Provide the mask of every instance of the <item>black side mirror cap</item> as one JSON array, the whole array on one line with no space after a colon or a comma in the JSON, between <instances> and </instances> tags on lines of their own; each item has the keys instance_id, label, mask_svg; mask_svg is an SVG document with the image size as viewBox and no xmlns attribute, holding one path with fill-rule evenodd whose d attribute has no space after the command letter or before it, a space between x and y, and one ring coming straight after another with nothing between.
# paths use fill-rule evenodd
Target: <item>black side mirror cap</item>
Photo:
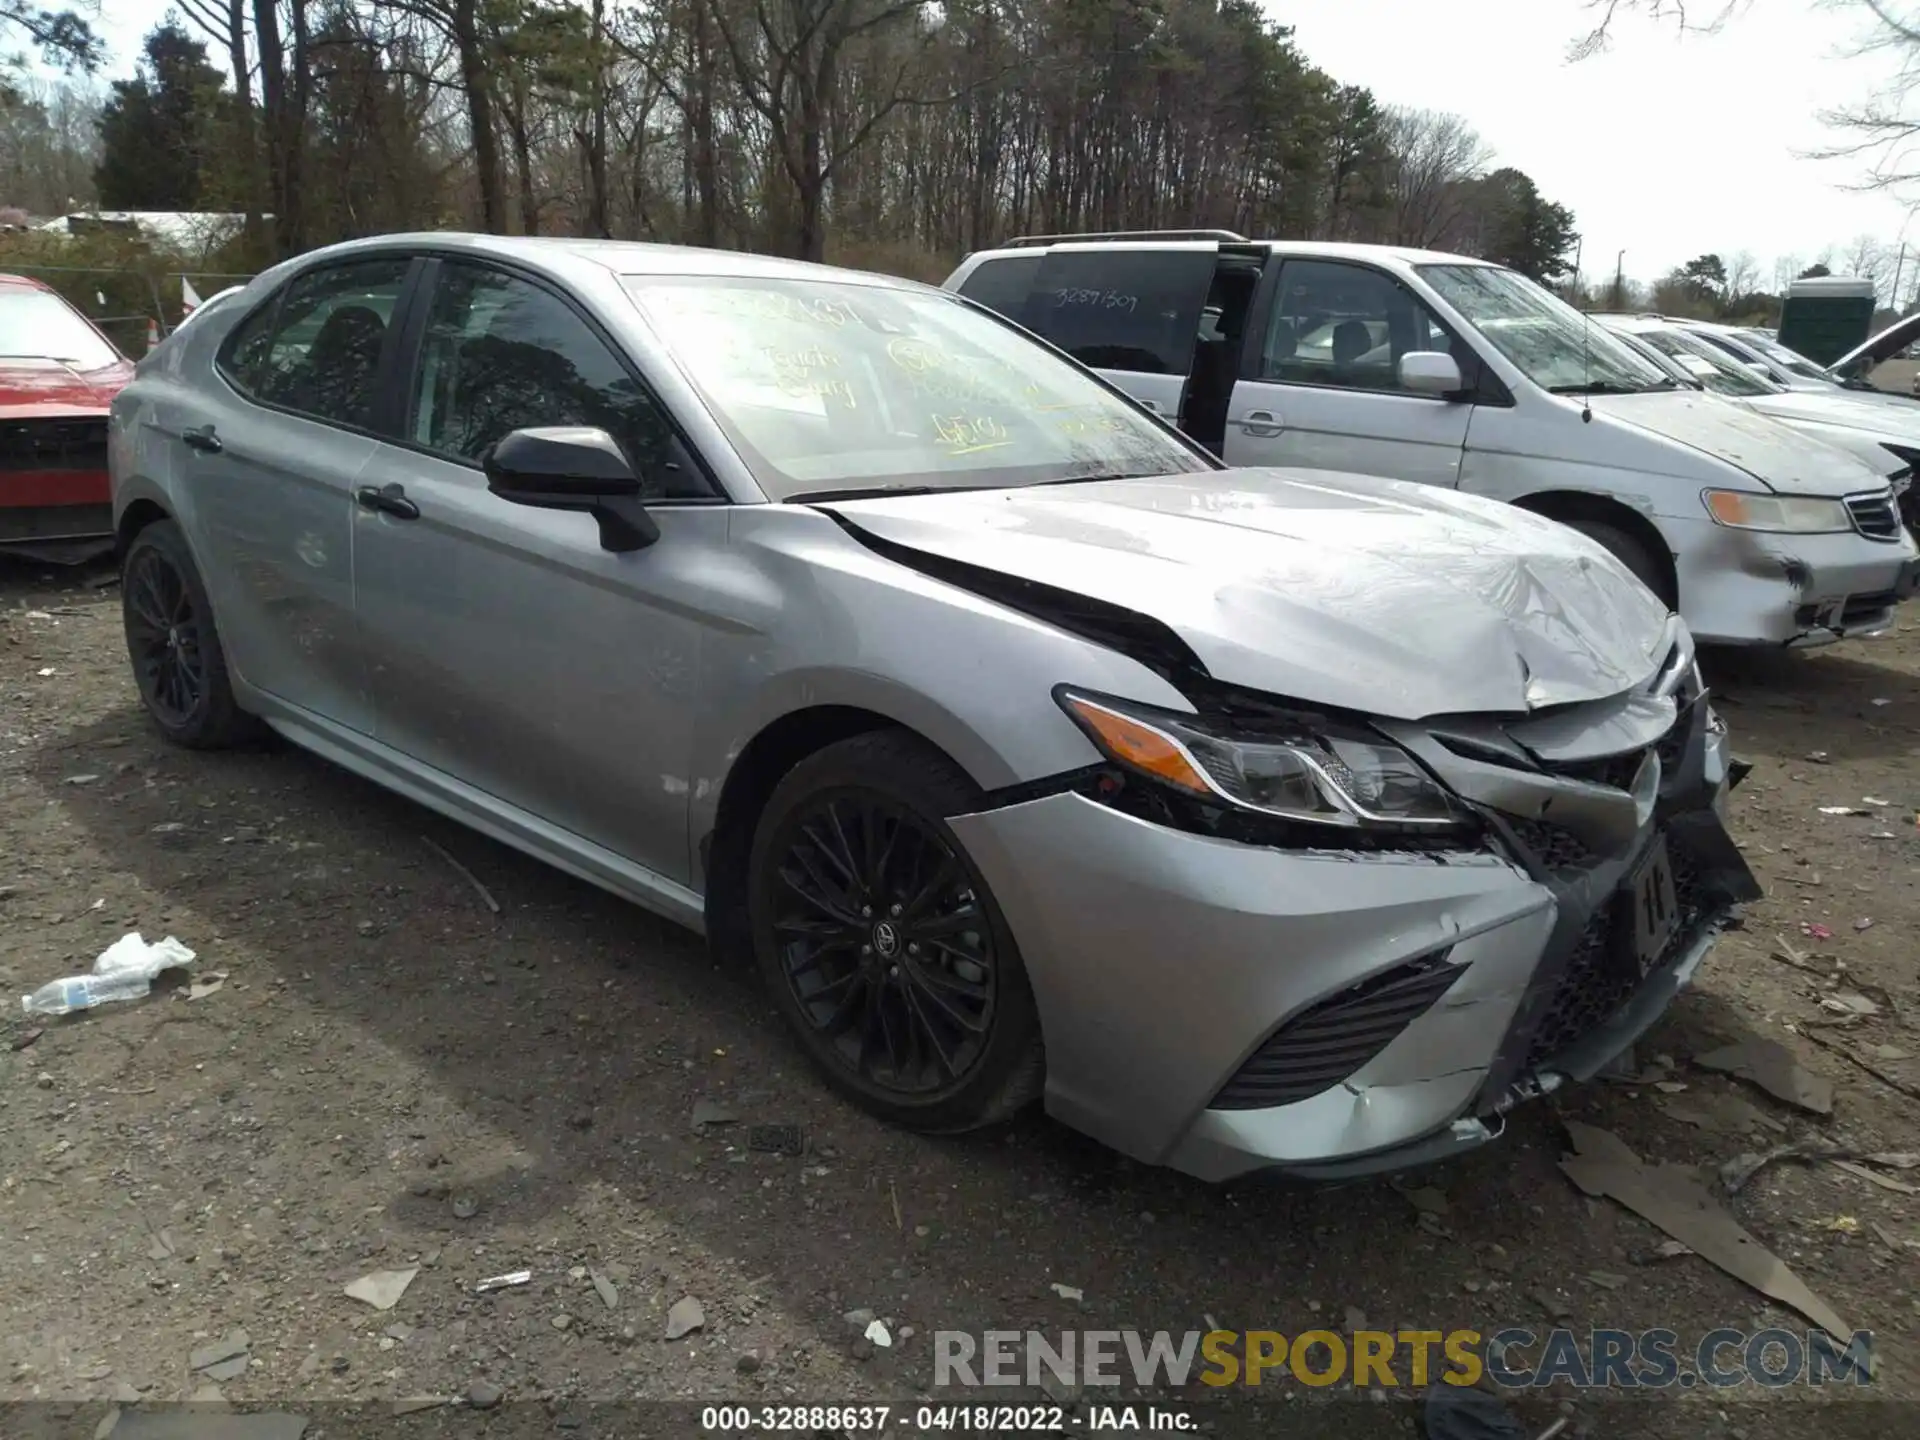
<instances>
[{"instance_id":1,"label":"black side mirror cap","mask_svg":"<svg viewBox=\"0 0 1920 1440\"><path fill-rule=\"evenodd\" d=\"M504 500L536 508L579 511L591 514L599 525L601 546L618 554L644 548L659 540L659 527L640 501L641 485L620 445L605 430L588 426L529 427L511 432L488 449L481 461L490 493Z\"/></svg>"}]
</instances>

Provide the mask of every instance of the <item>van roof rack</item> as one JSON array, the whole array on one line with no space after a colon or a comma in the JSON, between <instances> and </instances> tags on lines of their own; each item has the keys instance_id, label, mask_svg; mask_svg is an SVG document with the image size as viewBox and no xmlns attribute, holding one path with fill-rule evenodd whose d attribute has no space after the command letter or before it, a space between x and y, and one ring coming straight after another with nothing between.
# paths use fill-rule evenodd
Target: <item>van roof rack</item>
<instances>
[{"instance_id":1,"label":"van roof rack","mask_svg":"<svg viewBox=\"0 0 1920 1440\"><path fill-rule=\"evenodd\" d=\"M1018 236L1004 242L1002 248L1019 248L1067 242L1091 242L1125 240L1160 240L1164 241L1209 240L1248 243L1248 237L1223 229L1142 230L1028 235Z\"/></svg>"}]
</instances>

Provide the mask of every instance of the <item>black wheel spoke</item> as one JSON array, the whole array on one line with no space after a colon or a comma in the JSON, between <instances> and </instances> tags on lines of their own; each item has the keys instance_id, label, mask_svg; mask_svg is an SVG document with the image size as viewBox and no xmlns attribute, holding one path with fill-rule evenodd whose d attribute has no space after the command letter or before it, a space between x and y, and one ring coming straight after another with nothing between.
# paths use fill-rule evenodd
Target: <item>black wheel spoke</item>
<instances>
[{"instance_id":1,"label":"black wheel spoke","mask_svg":"<svg viewBox=\"0 0 1920 1440\"><path fill-rule=\"evenodd\" d=\"M200 624L186 580L162 552L148 547L135 556L126 584L126 625L130 652L143 697L151 710L166 723L177 726L190 721L206 690L205 664Z\"/></svg>"},{"instance_id":2,"label":"black wheel spoke","mask_svg":"<svg viewBox=\"0 0 1920 1440\"><path fill-rule=\"evenodd\" d=\"M992 1028L997 996L993 930L975 896L970 872L938 820L926 818L891 796L854 785L816 795L789 814L767 883L774 885L769 922L782 973L803 1018L833 1058L864 1085L892 1095L938 1096L965 1080L983 1057Z\"/></svg>"},{"instance_id":3,"label":"black wheel spoke","mask_svg":"<svg viewBox=\"0 0 1920 1440\"><path fill-rule=\"evenodd\" d=\"M958 1072L953 1058L941 1040L935 1025L920 1003L920 992L913 986L906 989L909 1006L917 1023L916 1030L930 1042L934 1055L943 1071L951 1078L957 1077Z\"/></svg>"},{"instance_id":4,"label":"black wheel spoke","mask_svg":"<svg viewBox=\"0 0 1920 1440\"><path fill-rule=\"evenodd\" d=\"M942 854L931 876L913 894L903 907L903 918L918 924L918 918L927 906L936 900L947 886L959 883L963 878L958 862L949 854Z\"/></svg>"},{"instance_id":5,"label":"black wheel spoke","mask_svg":"<svg viewBox=\"0 0 1920 1440\"><path fill-rule=\"evenodd\" d=\"M916 997L930 1003L959 1029L973 1033L979 1033L985 1028L981 1023L960 1013L941 993L939 987L925 983L928 976L916 970L911 987L916 993Z\"/></svg>"},{"instance_id":6,"label":"black wheel spoke","mask_svg":"<svg viewBox=\"0 0 1920 1440\"><path fill-rule=\"evenodd\" d=\"M971 905L947 914L918 921L913 926L914 938L921 941L940 940L963 934L970 930L979 930L982 925L981 917Z\"/></svg>"},{"instance_id":7,"label":"black wheel spoke","mask_svg":"<svg viewBox=\"0 0 1920 1440\"><path fill-rule=\"evenodd\" d=\"M824 897L813 889L803 885L790 873L783 869L780 879L791 892L823 914L848 928L858 928L861 923L860 918L842 897ZM808 873L807 878L816 885L823 883L815 868L804 857L796 856L797 860Z\"/></svg>"}]
</instances>

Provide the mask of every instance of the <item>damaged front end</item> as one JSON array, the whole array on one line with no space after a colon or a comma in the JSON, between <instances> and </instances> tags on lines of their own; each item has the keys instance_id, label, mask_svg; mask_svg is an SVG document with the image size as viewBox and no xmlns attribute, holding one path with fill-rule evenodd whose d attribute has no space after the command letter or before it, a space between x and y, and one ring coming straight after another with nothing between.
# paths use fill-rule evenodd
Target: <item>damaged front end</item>
<instances>
[{"instance_id":1,"label":"damaged front end","mask_svg":"<svg viewBox=\"0 0 1920 1440\"><path fill-rule=\"evenodd\" d=\"M1712 708L1688 644L1683 644L1644 691L1607 707L1575 706L1520 722L1385 728L1470 799L1503 854L1553 897L1553 921L1539 958L1468 1107L1443 1130L1395 1151L1288 1168L1295 1173L1332 1178L1422 1163L1497 1137L1513 1107L1598 1074L1655 1024L1693 974L1738 907L1763 893L1725 826L1725 797L1752 769L1728 755L1725 728Z\"/></svg>"}]
</instances>

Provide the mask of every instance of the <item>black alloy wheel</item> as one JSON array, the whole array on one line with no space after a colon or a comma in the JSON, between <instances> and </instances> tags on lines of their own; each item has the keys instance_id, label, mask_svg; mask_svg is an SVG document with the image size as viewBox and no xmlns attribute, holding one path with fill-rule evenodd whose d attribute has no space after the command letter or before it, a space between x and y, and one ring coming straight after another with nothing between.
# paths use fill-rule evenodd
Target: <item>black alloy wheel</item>
<instances>
[{"instance_id":1,"label":"black alloy wheel","mask_svg":"<svg viewBox=\"0 0 1920 1440\"><path fill-rule=\"evenodd\" d=\"M259 721L240 708L231 687L226 658L207 593L180 528L171 520L158 520L141 529L129 543L122 560L121 586L123 621L129 657L144 708L169 740L191 748L212 749L238 745L258 735Z\"/></svg>"},{"instance_id":2,"label":"black alloy wheel","mask_svg":"<svg viewBox=\"0 0 1920 1440\"><path fill-rule=\"evenodd\" d=\"M146 546L131 557L123 581L128 646L143 699L160 724L171 729L188 725L205 696L207 683L201 633L201 620L185 581L160 547Z\"/></svg>"},{"instance_id":3,"label":"black alloy wheel","mask_svg":"<svg viewBox=\"0 0 1920 1440\"><path fill-rule=\"evenodd\" d=\"M965 1129L1000 1118L1036 1094L1042 1071L1038 1024L1022 963L1007 926L944 819L977 803L977 790L945 757L903 731L880 731L839 743L802 762L776 790L755 838L751 883L754 944L778 1004L833 1083L877 1113L922 1129Z\"/></svg>"},{"instance_id":4,"label":"black alloy wheel","mask_svg":"<svg viewBox=\"0 0 1920 1440\"><path fill-rule=\"evenodd\" d=\"M793 815L778 873L782 894L773 923L788 984L805 1015L854 1073L879 1088L911 1095L934 1092L960 1081L978 1063L993 1016L996 967L993 943L961 862L946 841L909 812L871 791L846 790L817 795Z\"/></svg>"}]
</instances>

